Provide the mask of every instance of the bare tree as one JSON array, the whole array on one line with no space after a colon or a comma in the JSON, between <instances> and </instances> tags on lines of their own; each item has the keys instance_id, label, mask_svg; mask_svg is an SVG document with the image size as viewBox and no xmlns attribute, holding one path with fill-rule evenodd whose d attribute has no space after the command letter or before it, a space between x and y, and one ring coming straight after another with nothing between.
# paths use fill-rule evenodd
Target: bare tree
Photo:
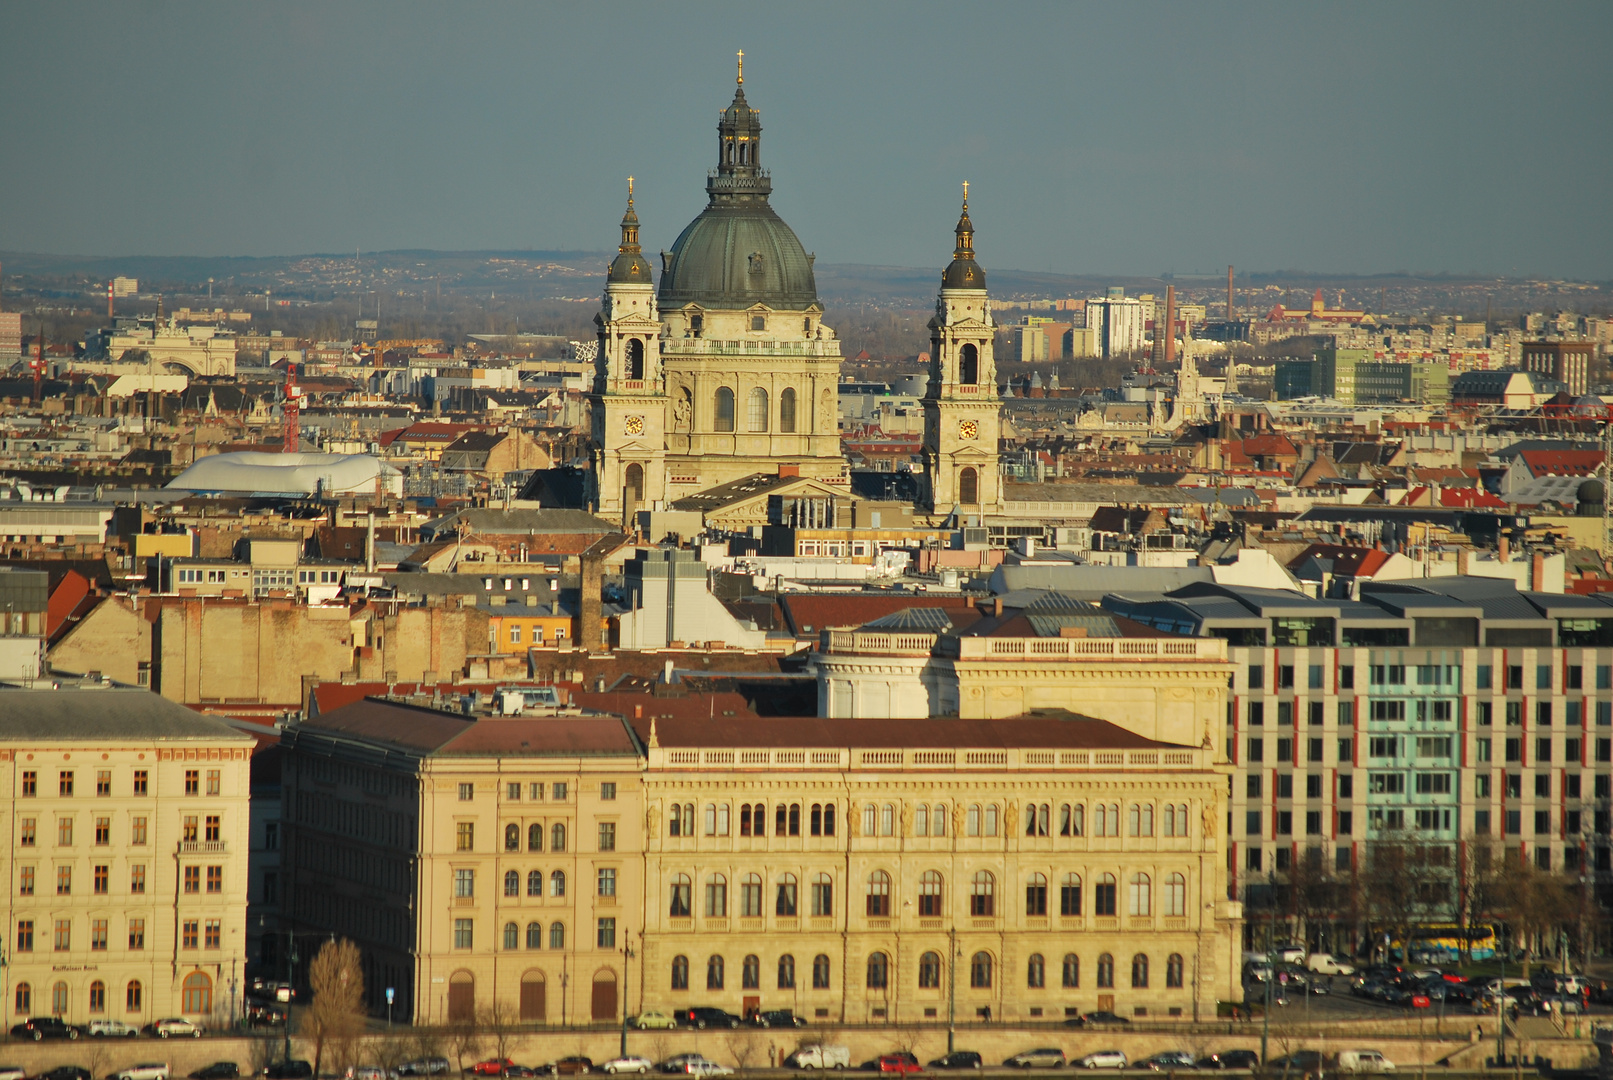
<instances>
[{"instance_id":1,"label":"bare tree","mask_svg":"<svg viewBox=\"0 0 1613 1080\"><path fill-rule=\"evenodd\" d=\"M1560 925L1576 920L1579 914L1579 899L1572 885L1563 877L1538 868L1523 857L1509 852L1502 863L1496 880L1497 908L1529 949L1524 961L1522 977L1528 978L1535 951L1541 939L1549 937L1551 931Z\"/></svg>"},{"instance_id":2,"label":"bare tree","mask_svg":"<svg viewBox=\"0 0 1613 1080\"><path fill-rule=\"evenodd\" d=\"M342 939L324 944L310 966L309 975L313 996L304 1021L304 1032L313 1039L315 1051L313 1064L314 1072L318 1075L327 1043L335 1042L339 1053L346 1053L346 1043L361 1031L364 1019L364 989L360 950L351 940Z\"/></svg>"},{"instance_id":3,"label":"bare tree","mask_svg":"<svg viewBox=\"0 0 1613 1080\"><path fill-rule=\"evenodd\" d=\"M450 1024L447 1035L449 1049L454 1055L461 1075L465 1070L465 1059L469 1057L474 1058L480 1051L483 1045L482 1034L478 1029L474 1019L467 1018L454 1021Z\"/></svg>"},{"instance_id":4,"label":"bare tree","mask_svg":"<svg viewBox=\"0 0 1613 1080\"><path fill-rule=\"evenodd\" d=\"M478 1019L482 1032L492 1045L495 1057L501 1063L508 1059L508 1052L511 1042L516 1035L519 1022L519 1013L506 1001L495 998L480 1011Z\"/></svg>"},{"instance_id":5,"label":"bare tree","mask_svg":"<svg viewBox=\"0 0 1613 1080\"><path fill-rule=\"evenodd\" d=\"M725 1041L738 1070L743 1070L748 1068L752 1059L758 1056L762 1050L762 1036L756 1028L746 1027L734 1032L726 1037Z\"/></svg>"}]
</instances>

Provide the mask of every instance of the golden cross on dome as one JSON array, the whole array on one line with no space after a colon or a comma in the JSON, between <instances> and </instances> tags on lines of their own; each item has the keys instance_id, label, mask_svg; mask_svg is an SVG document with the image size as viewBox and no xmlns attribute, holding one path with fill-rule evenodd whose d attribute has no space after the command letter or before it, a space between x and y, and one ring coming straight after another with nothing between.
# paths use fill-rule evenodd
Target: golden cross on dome
<instances>
[{"instance_id":1,"label":"golden cross on dome","mask_svg":"<svg viewBox=\"0 0 1613 1080\"><path fill-rule=\"evenodd\" d=\"M634 178L630 175L628 178L628 200L630 206L633 200L634 186Z\"/></svg>"},{"instance_id":2,"label":"golden cross on dome","mask_svg":"<svg viewBox=\"0 0 1613 1080\"><path fill-rule=\"evenodd\" d=\"M967 208L969 182L967 181L962 181L963 193L963 205L966 210Z\"/></svg>"},{"instance_id":3,"label":"golden cross on dome","mask_svg":"<svg viewBox=\"0 0 1613 1080\"><path fill-rule=\"evenodd\" d=\"M743 50L737 51L738 63L738 68L737 85L743 85L743 59L744 55Z\"/></svg>"}]
</instances>

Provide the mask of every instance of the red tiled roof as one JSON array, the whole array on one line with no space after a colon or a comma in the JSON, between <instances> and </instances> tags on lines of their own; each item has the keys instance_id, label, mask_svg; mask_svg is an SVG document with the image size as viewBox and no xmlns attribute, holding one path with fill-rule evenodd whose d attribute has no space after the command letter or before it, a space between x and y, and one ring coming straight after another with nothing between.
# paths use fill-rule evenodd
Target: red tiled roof
<instances>
[{"instance_id":1,"label":"red tiled roof","mask_svg":"<svg viewBox=\"0 0 1613 1080\"><path fill-rule=\"evenodd\" d=\"M1533 477L1548 476L1593 476L1602 463L1604 457L1600 451L1559 451L1529 450L1519 454Z\"/></svg>"},{"instance_id":2,"label":"red tiled roof","mask_svg":"<svg viewBox=\"0 0 1613 1080\"><path fill-rule=\"evenodd\" d=\"M929 607L957 609L972 613L972 604L960 597L938 597L895 595L793 594L779 598L789 626L794 634L811 634L830 628L854 628L906 608Z\"/></svg>"},{"instance_id":3,"label":"red tiled roof","mask_svg":"<svg viewBox=\"0 0 1613 1080\"><path fill-rule=\"evenodd\" d=\"M1333 560L1333 575L1341 577L1373 577L1389 559L1388 554L1375 548L1328 544L1312 544L1287 564L1289 569L1296 570L1311 558Z\"/></svg>"},{"instance_id":4,"label":"red tiled roof","mask_svg":"<svg viewBox=\"0 0 1613 1080\"><path fill-rule=\"evenodd\" d=\"M1106 721L1068 714L1068 718L1051 716L1028 716L991 720L968 720L953 718L902 719L742 718L656 719L656 739L661 747L853 747L884 748L907 747L938 748L1150 748L1173 745L1151 740ZM648 744L650 721L648 717L631 721L641 741Z\"/></svg>"}]
</instances>

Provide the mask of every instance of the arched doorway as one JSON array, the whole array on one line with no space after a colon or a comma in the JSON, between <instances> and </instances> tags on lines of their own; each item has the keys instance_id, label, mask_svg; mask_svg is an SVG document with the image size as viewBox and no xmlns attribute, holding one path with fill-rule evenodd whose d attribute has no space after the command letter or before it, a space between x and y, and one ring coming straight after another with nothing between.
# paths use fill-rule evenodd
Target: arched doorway
<instances>
[{"instance_id":1,"label":"arched doorway","mask_svg":"<svg viewBox=\"0 0 1613 1080\"><path fill-rule=\"evenodd\" d=\"M522 977L520 995L520 1019L524 1022L544 1022L546 1018L546 982L544 974L539 971L527 971Z\"/></svg>"},{"instance_id":2,"label":"arched doorway","mask_svg":"<svg viewBox=\"0 0 1613 1080\"><path fill-rule=\"evenodd\" d=\"M461 971L453 974L450 978L448 996L448 1018L449 1023L474 1021L475 1007L475 977L469 972Z\"/></svg>"},{"instance_id":3,"label":"arched doorway","mask_svg":"<svg viewBox=\"0 0 1613 1080\"><path fill-rule=\"evenodd\" d=\"M615 1019L617 1014L617 980L614 972L607 970L595 974L592 987L592 1018L596 1021L607 1021Z\"/></svg>"},{"instance_id":4,"label":"arched doorway","mask_svg":"<svg viewBox=\"0 0 1613 1080\"><path fill-rule=\"evenodd\" d=\"M626 499L630 507L635 507L643 502L644 494L644 470L641 464L635 463L630 463L625 472L625 489Z\"/></svg>"},{"instance_id":5,"label":"arched doorway","mask_svg":"<svg viewBox=\"0 0 1613 1080\"><path fill-rule=\"evenodd\" d=\"M194 971L184 978L182 986L182 1012L188 1015L198 1014L203 1015L210 1014L212 1010L212 983L210 977L200 971Z\"/></svg>"},{"instance_id":6,"label":"arched doorway","mask_svg":"<svg viewBox=\"0 0 1613 1080\"><path fill-rule=\"evenodd\" d=\"M976 470L970 466L960 470L958 487L959 493L959 502L965 505L975 505L978 501L978 475Z\"/></svg>"}]
</instances>

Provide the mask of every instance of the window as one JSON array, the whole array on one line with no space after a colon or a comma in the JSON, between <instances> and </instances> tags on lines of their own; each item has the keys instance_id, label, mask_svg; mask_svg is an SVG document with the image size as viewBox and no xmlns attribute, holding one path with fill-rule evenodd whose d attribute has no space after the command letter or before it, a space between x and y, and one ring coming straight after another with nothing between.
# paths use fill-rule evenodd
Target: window
<instances>
[{"instance_id":1,"label":"window","mask_svg":"<svg viewBox=\"0 0 1613 1080\"><path fill-rule=\"evenodd\" d=\"M459 868L454 870L454 894L456 898L473 898L475 894L474 889L475 873L474 869Z\"/></svg>"},{"instance_id":2,"label":"window","mask_svg":"<svg viewBox=\"0 0 1613 1080\"><path fill-rule=\"evenodd\" d=\"M543 927L540 922L532 922L527 925L525 932L525 947L530 950L537 950L542 948Z\"/></svg>"},{"instance_id":3,"label":"window","mask_svg":"<svg viewBox=\"0 0 1613 1080\"><path fill-rule=\"evenodd\" d=\"M1164 914L1168 917L1180 917L1185 916L1186 901L1186 885L1185 876L1177 871L1167 875L1165 882L1164 899Z\"/></svg>"},{"instance_id":4,"label":"window","mask_svg":"<svg viewBox=\"0 0 1613 1080\"><path fill-rule=\"evenodd\" d=\"M793 874L786 873L780 877L777 886L775 909L775 915L785 917L795 917L797 913L798 892L797 879Z\"/></svg>"},{"instance_id":5,"label":"window","mask_svg":"<svg viewBox=\"0 0 1613 1080\"><path fill-rule=\"evenodd\" d=\"M142 1009L142 984L137 980L131 980L126 986L126 1010L131 1013L138 1012Z\"/></svg>"},{"instance_id":6,"label":"window","mask_svg":"<svg viewBox=\"0 0 1613 1080\"><path fill-rule=\"evenodd\" d=\"M1247 726L1263 726L1264 708L1264 702L1252 701L1248 703L1247 712Z\"/></svg>"},{"instance_id":7,"label":"window","mask_svg":"<svg viewBox=\"0 0 1613 1080\"><path fill-rule=\"evenodd\" d=\"M555 782L552 786L552 800L556 802L564 802L567 800L569 788L567 782Z\"/></svg>"},{"instance_id":8,"label":"window","mask_svg":"<svg viewBox=\"0 0 1613 1080\"><path fill-rule=\"evenodd\" d=\"M974 505L978 503L978 472L972 467L967 467L960 470L958 482L959 500L963 505Z\"/></svg>"},{"instance_id":9,"label":"window","mask_svg":"<svg viewBox=\"0 0 1613 1080\"><path fill-rule=\"evenodd\" d=\"M1025 836L1039 836L1044 837L1050 835L1050 808L1048 804L1027 804L1025 815Z\"/></svg>"},{"instance_id":10,"label":"window","mask_svg":"<svg viewBox=\"0 0 1613 1080\"><path fill-rule=\"evenodd\" d=\"M471 949L473 945L473 919L454 919L454 930L453 947L457 949Z\"/></svg>"},{"instance_id":11,"label":"window","mask_svg":"<svg viewBox=\"0 0 1613 1080\"><path fill-rule=\"evenodd\" d=\"M1117 912L1117 881L1112 873L1102 873L1096 881L1094 891L1094 905L1093 914L1099 916L1115 916Z\"/></svg>"},{"instance_id":12,"label":"window","mask_svg":"<svg viewBox=\"0 0 1613 1080\"><path fill-rule=\"evenodd\" d=\"M921 874L919 885L919 913L921 917L940 917L942 913L942 900L943 878L939 871L931 870Z\"/></svg>"},{"instance_id":13,"label":"window","mask_svg":"<svg viewBox=\"0 0 1613 1080\"><path fill-rule=\"evenodd\" d=\"M1027 960L1027 988L1038 989L1045 987L1045 962L1042 954L1032 954Z\"/></svg>"},{"instance_id":14,"label":"window","mask_svg":"<svg viewBox=\"0 0 1613 1080\"><path fill-rule=\"evenodd\" d=\"M540 868L528 872L526 891L528 896L539 897L543 896L544 875Z\"/></svg>"},{"instance_id":15,"label":"window","mask_svg":"<svg viewBox=\"0 0 1613 1080\"><path fill-rule=\"evenodd\" d=\"M863 808L863 823L862 830L864 836L871 837L879 835L878 830L878 808L873 804L866 804Z\"/></svg>"},{"instance_id":16,"label":"window","mask_svg":"<svg viewBox=\"0 0 1613 1080\"><path fill-rule=\"evenodd\" d=\"M58 819L58 846L65 847L71 847L73 843L74 819L70 817L63 817Z\"/></svg>"},{"instance_id":17,"label":"window","mask_svg":"<svg viewBox=\"0 0 1613 1080\"><path fill-rule=\"evenodd\" d=\"M941 961L938 952L929 951L922 954L919 960L918 985L920 989L938 989L940 985L940 973Z\"/></svg>"},{"instance_id":18,"label":"window","mask_svg":"<svg viewBox=\"0 0 1613 1080\"><path fill-rule=\"evenodd\" d=\"M792 388L786 388L781 391L779 401L779 429L781 433L794 433L796 429L796 391Z\"/></svg>"},{"instance_id":19,"label":"window","mask_svg":"<svg viewBox=\"0 0 1613 1080\"><path fill-rule=\"evenodd\" d=\"M15 1012L21 1016L27 1016L31 1014L31 984L22 982L17 985L15 993Z\"/></svg>"},{"instance_id":20,"label":"window","mask_svg":"<svg viewBox=\"0 0 1613 1080\"><path fill-rule=\"evenodd\" d=\"M56 894L62 896L71 895L72 889L72 866L58 866L56 877ZM200 887L193 887L193 880L192 876L199 873L198 868L190 867L186 871L185 892L198 892ZM199 877L194 880L199 883Z\"/></svg>"},{"instance_id":21,"label":"window","mask_svg":"<svg viewBox=\"0 0 1613 1080\"><path fill-rule=\"evenodd\" d=\"M473 801L474 797L474 783L459 783L457 787L459 801Z\"/></svg>"},{"instance_id":22,"label":"window","mask_svg":"<svg viewBox=\"0 0 1613 1080\"><path fill-rule=\"evenodd\" d=\"M596 947L600 949L614 949L616 945L616 919L612 917L601 917L596 920Z\"/></svg>"},{"instance_id":23,"label":"window","mask_svg":"<svg viewBox=\"0 0 1613 1080\"><path fill-rule=\"evenodd\" d=\"M602 897L615 897L617 893L617 872L615 868L603 867L597 869L596 882L596 895Z\"/></svg>"},{"instance_id":24,"label":"window","mask_svg":"<svg viewBox=\"0 0 1613 1080\"><path fill-rule=\"evenodd\" d=\"M720 990L724 988L724 959L719 955L713 955L708 959L706 981L706 989L711 990Z\"/></svg>"},{"instance_id":25,"label":"window","mask_svg":"<svg viewBox=\"0 0 1613 1080\"><path fill-rule=\"evenodd\" d=\"M32 847L36 845L36 818L22 818L19 822L19 846Z\"/></svg>"},{"instance_id":26,"label":"window","mask_svg":"<svg viewBox=\"0 0 1613 1080\"><path fill-rule=\"evenodd\" d=\"M32 952L34 945L34 922L30 920L18 920L17 927L16 952Z\"/></svg>"},{"instance_id":27,"label":"window","mask_svg":"<svg viewBox=\"0 0 1613 1080\"><path fill-rule=\"evenodd\" d=\"M889 961L887 954L880 952L875 952L868 957L866 973L866 988L871 989L882 990L888 986Z\"/></svg>"},{"instance_id":28,"label":"window","mask_svg":"<svg viewBox=\"0 0 1613 1080\"><path fill-rule=\"evenodd\" d=\"M145 933L145 922L143 918L131 918L129 922L129 950L140 950L144 949Z\"/></svg>"},{"instance_id":29,"label":"window","mask_svg":"<svg viewBox=\"0 0 1613 1080\"><path fill-rule=\"evenodd\" d=\"M502 936L502 947L506 950L514 950L519 947L520 939L520 931L517 923L511 922L504 925Z\"/></svg>"},{"instance_id":30,"label":"window","mask_svg":"<svg viewBox=\"0 0 1613 1080\"><path fill-rule=\"evenodd\" d=\"M759 874L750 873L741 877L740 886L741 916L748 917L761 917L763 913L762 908L762 880Z\"/></svg>"},{"instance_id":31,"label":"window","mask_svg":"<svg viewBox=\"0 0 1613 1080\"><path fill-rule=\"evenodd\" d=\"M503 895L507 897L518 897L520 893L520 873L514 870L510 870L505 873Z\"/></svg>"},{"instance_id":32,"label":"window","mask_svg":"<svg viewBox=\"0 0 1613 1080\"><path fill-rule=\"evenodd\" d=\"M507 796L508 801L520 801L522 790L522 784L518 782L506 783Z\"/></svg>"},{"instance_id":33,"label":"window","mask_svg":"<svg viewBox=\"0 0 1613 1080\"><path fill-rule=\"evenodd\" d=\"M528 826L527 831L527 848L529 852L543 852L544 826L540 823L535 823Z\"/></svg>"},{"instance_id":34,"label":"window","mask_svg":"<svg viewBox=\"0 0 1613 1080\"><path fill-rule=\"evenodd\" d=\"M990 988L992 984L992 973L993 965L991 955L983 950L975 953L971 959L970 968L970 987L975 988Z\"/></svg>"},{"instance_id":35,"label":"window","mask_svg":"<svg viewBox=\"0 0 1613 1080\"><path fill-rule=\"evenodd\" d=\"M674 990L687 990L689 986L689 963L687 957L682 955L677 955L672 959L671 970L670 988Z\"/></svg>"},{"instance_id":36,"label":"window","mask_svg":"<svg viewBox=\"0 0 1613 1080\"><path fill-rule=\"evenodd\" d=\"M785 954L780 956L777 966L777 988L783 990L795 988L795 963L792 955Z\"/></svg>"},{"instance_id":37,"label":"window","mask_svg":"<svg viewBox=\"0 0 1613 1080\"><path fill-rule=\"evenodd\" d=\"M960 347L958 366L958 380L961 385L974 385L978 383L979 367L978 347L971 343L965 343Z\"/></svg>"},{"instance_id":38,"label":"window","mask_svg":"<svg viewBox=\"0 0 1613 1080\"><path fill-rule=\"evenodd\" d=\"M614 782L602 782L600 786L600 793L599 797L601 801L615 801L617 797L617 784Z\"/></svg>"},{"instance_id":39,"label":"window","mask_svg":"<svg viewBox=\"0 0 1613 1080\"><path fill-rule=\"evenodd\" d=\"M1133 956L1132 963L1131 984L1133 988L1147 988L1149 984L1148 960L1146 955L1140 953Z\"/></svg>"},{"instance_id":40,"label":"window","mask_svg":"<svg viewBox=\"0 0 1613 1080\"><path fill-rule=\"evenodd\" d=\"M1045 916L1047 912L1047 881L1046 876L1038 872L1033 872L1027 880L1026 891L1025 912L1027 916Z\"/></svg>"},{"instance_id":41,"label":"window","mask_svg":"<svg viewBox=\"0 0 1613 1080\"><path fill-rule=\"evenodd\" d=\"M512 823L505 826L504 847L507 852L514 852L520 850L520 826Z\"/></svg>"},{"instance_id":42,"label":"window","mask_svg":"<svg viewBox=\"0 0 1613 1080\"><path fill-rule=\"evenodd\" d=\"M828 873L820 872L814 876L811 888L811 899L812 915L818 917L827 917L833 915L833 886L832 879Z\"/></svg>"},{"instance_id":43,"label":"window","mask_svg":"<svg viewBox=\"0 0 1613 1080\"><path fill-rule=\"evenodd\" d=\"M826 954L819 954L813 959L812 989L830 989L830 960Z\"/></svg>"},{"instance_id":44,"label":"window","mask_svg":"<svg viewBox=\"0 0 1613 1080\"><path fill-rule=\"evenodd\" d=\"M1129 835L1134 836L1152 836L1154 827L1153 823L1154 809L1151 804L1132 804L1129 811Z\"/></svg>"},{"instance_id":45,"label":"window","mask_svg":"<svg viewBox=\"0 0 1613 1080\"><path fill-rule=\"evenodd\" d=\"M995 879L989 871L981 870L975 873L972 881L970 907L972 917L990 917L994 915L994 895Z\"/></svg>"},{"instance_id":46,"label":"window","mask_svg":"<svg viewBox=\"0 0 1613 1080\"><path fill-rule=\"evenodd\" d=\"M1084 821L1084 807L1080 805L1063 804L1060 809L1059 820L1059 836L1074 837L1083 835Z\"/></svg>"},{"instance_id":47,"label":"window","mask_svg":"<svg viewBox=\"0 0 1613 1080\"><path fill-rule=\"evenodd\" d=\"M870 917L888 917L890 913L890 876L886 871L877 870L869 875L866 903L866 914Z\"/></svg>"},{"instance_id":48,"label":"window","mask_svg":"<svg viewBox=\"0 0 1613 1080\"><path fill-rule=\"evenodd\" d=\"M1172 953L1167 960L1166 984L1167 988L1177 989L1183 987L1184 967L1183 958L1180 954Z\"/></svg>"},{"instance_id":49,"label":"window","mask_svg":"<svg viewBox=\"0 0 1613 1080\"><path fill-rule=\"evenodd\" d=\"M727 917L727 884L726 877L720 874L714 874L708 877L705 887L705 909L704 913L707 918Z\"/></svg>"},{"instance_id":50,"label":"window","mask_svg":"<svg viewBox=\"0 0 1613 1080\"><path fill-rule=\"evenodd\" d=\"M562 821L552 824L550 831L550 848L552 852L564 852L566 848L566 826Z\"/></svg>"},{"instance_id":51,"label":"window","mask_svg":"<svg viewBox=\"0 0 1613 1080\"><path fill-rule=\"evenodd\" d=\"M1129 901L1129 913L1133 916L1146 916L1151 914L1151 881L1148 875L1143 873L1138 873L1133 875L1130 881L1128 893Z\"/></svg>"},{"instance_id":52,"label":"window","mask_svg":"<svg viewBox=\"0 0 1613 1080\"><path fill-rule=\"evenodd\" d=\"M603 852L610 852L616 850L616 824L612 822L599 822L598 827L598 851Z\"/></svg>"},{"instance_id":53,"label":"window","mask_svg":"<svg viewBox=\"0 0 1613 1080\"><path fill-rule=\"evenodd\" d=\"M94 893L98 895L106 895L109 891L109 867L103 863L93 866L92 879L92 888ZM217 891L212 888L211 871L210 867L209 882L209 891Z\"/></svg>"},{"instance_id":54,"label":"window","mask_svg":"<svg viewBox=\"0 0 1613 1080\"><path fill-rule=\"evenodd\" d=\"M1186 837L1190 835L1187 804L1167 804L1164 811L1164 835L1168 837Z\"/></svg>"},{"instance_id":55,"label":"window","mask_svg":"<svg viewBox=\"0 0 1613 1080\"><path fill-rule=\"evenodd\" d=\"M35 868L31 866L20 866L19 871L19 880L18 893L22 896L31 896L35 894Z\"/></svg>"},{"instance_id":56,"label":"window","mask_svg":"<svg viewBox=\"0 0 1613 1080\"><path fill-rule=\"evenodd\" d=\"M565 946L565 939L566 933L564 924L560 922L555 922L550 925L549 938L549 948L555 950L563 950Z\"/></svg>"},{"instance_id":57,"label":"window","mask_svg":"<svg viewBox=\"0 0 1613 1080\"><path fill-rule=\"evenodd\" d=\"M473 822L457 822L456 827L456 850L461 851L472 851L474 847L474 833L475 827Z\"/></svg>"},{"instance_id":58,"label":"window","mask_svg":"<svg viewBox=\"0 0 1613 1080\"><path fill-rule=\"evenodd\" d=\"M1060 895L1060 915L1065 916L1079 916L1081 912L1081 892L1082 884L1080 875L1075 873L1067 873L1062 881Z\"/></svg>"},{"instance_id":59,"label":"window","mask_svg":"<svg viewBox=\"0 0 1613 1080\"><path fill-rule=\"evenodd\" d=\"M1263 738L1250 738L1246 740L1246 758L1248 762L1254 763L1263 762Z\"/></svg>"},{"instance_id":60,"label":"window","mask_svg":"<svg viewBox=\"0 0 1613 1080\"><path fill-rule=\"evenodd\" d=\"M208 770L206 776L206 794L210 796L216 796L220 794L221 790L221 771L216 770Z\"/></svg>"},{"instance_id":61,"label":"window","mask_svg":"<svg viewBox=\"0 0 1613 1080\"><path fill-rule=\"evenodd\" d=\"M566 876L564 872L560 870L554 870L550 876L550 893L551 897L564 897L566 894Z\"/></svg>"},{"instance_id":62,"label":"window","mask_svg":"<svg viewBox=\"0 0 1613 1080\"><path fill-rule=\"evenodd\" d=\"M755 387L749 392L747 406L747 430L754 433L767 433L769 416L767 391L760 387Z\"/></svg>"},{"instance_id":63,"label":"window","mask_svg":"<svg viewBox=\"0 0 1613 1080\"><path fill-rule=\"evenodd\" d=\"M59 772L59 795L63 797L71 797L74 793L74 772L64 770ZM194 770L186 776L194 776Z\"/></svg>"},{"instance_id":64,"label":"window","mask_svg":"<svg viewBox=\"0 0 1613 1080\"><path fill-rule=\"evenodd\" d=\"M37 772L33 770L27 770L22 773L22 788L21 792L24 797L37 797Z\"/></svg>"},{"instance_id":65,"label":"window","mask_svg":"<svg viewBox=\"0 0 1613 1080\"><path fill-rule=\"evenodd\" d=\"M186 949L195 949L199 947L200 929L199 921L189 920L182 923L182 947Z\"/></svg>"},{"instance_id":66,"label":"window","mask_svg":"<svg viewBox=\"0 0 1613 1080\"><path fill-rule=\"evenodd\" d=\"M716 391L714 397L714 430L718 432L729 433L735 431L735 400L733 390L727 387L719 387Z\"/></svg>"},{"instance_id":67,"label":"window","mask_svg":"<svg viewBox=\"0 0 1613 1080\"><path fill-rule=\"evenodd\" d=\"M938 804L933 807L933 817L932 832L934 836L940 837L947 835L947 807Z\"/></svg>"},{"instance_id":68,"label":"window","mask_svg":"<svg viewBox=\"0 0 1613 1080\"><path fill-rule=\"evenodd\" d=\"M221 920L214 919L205 921L204 928L204 947L208 949L221 949Z\"/></svg>"}]
</instances>

